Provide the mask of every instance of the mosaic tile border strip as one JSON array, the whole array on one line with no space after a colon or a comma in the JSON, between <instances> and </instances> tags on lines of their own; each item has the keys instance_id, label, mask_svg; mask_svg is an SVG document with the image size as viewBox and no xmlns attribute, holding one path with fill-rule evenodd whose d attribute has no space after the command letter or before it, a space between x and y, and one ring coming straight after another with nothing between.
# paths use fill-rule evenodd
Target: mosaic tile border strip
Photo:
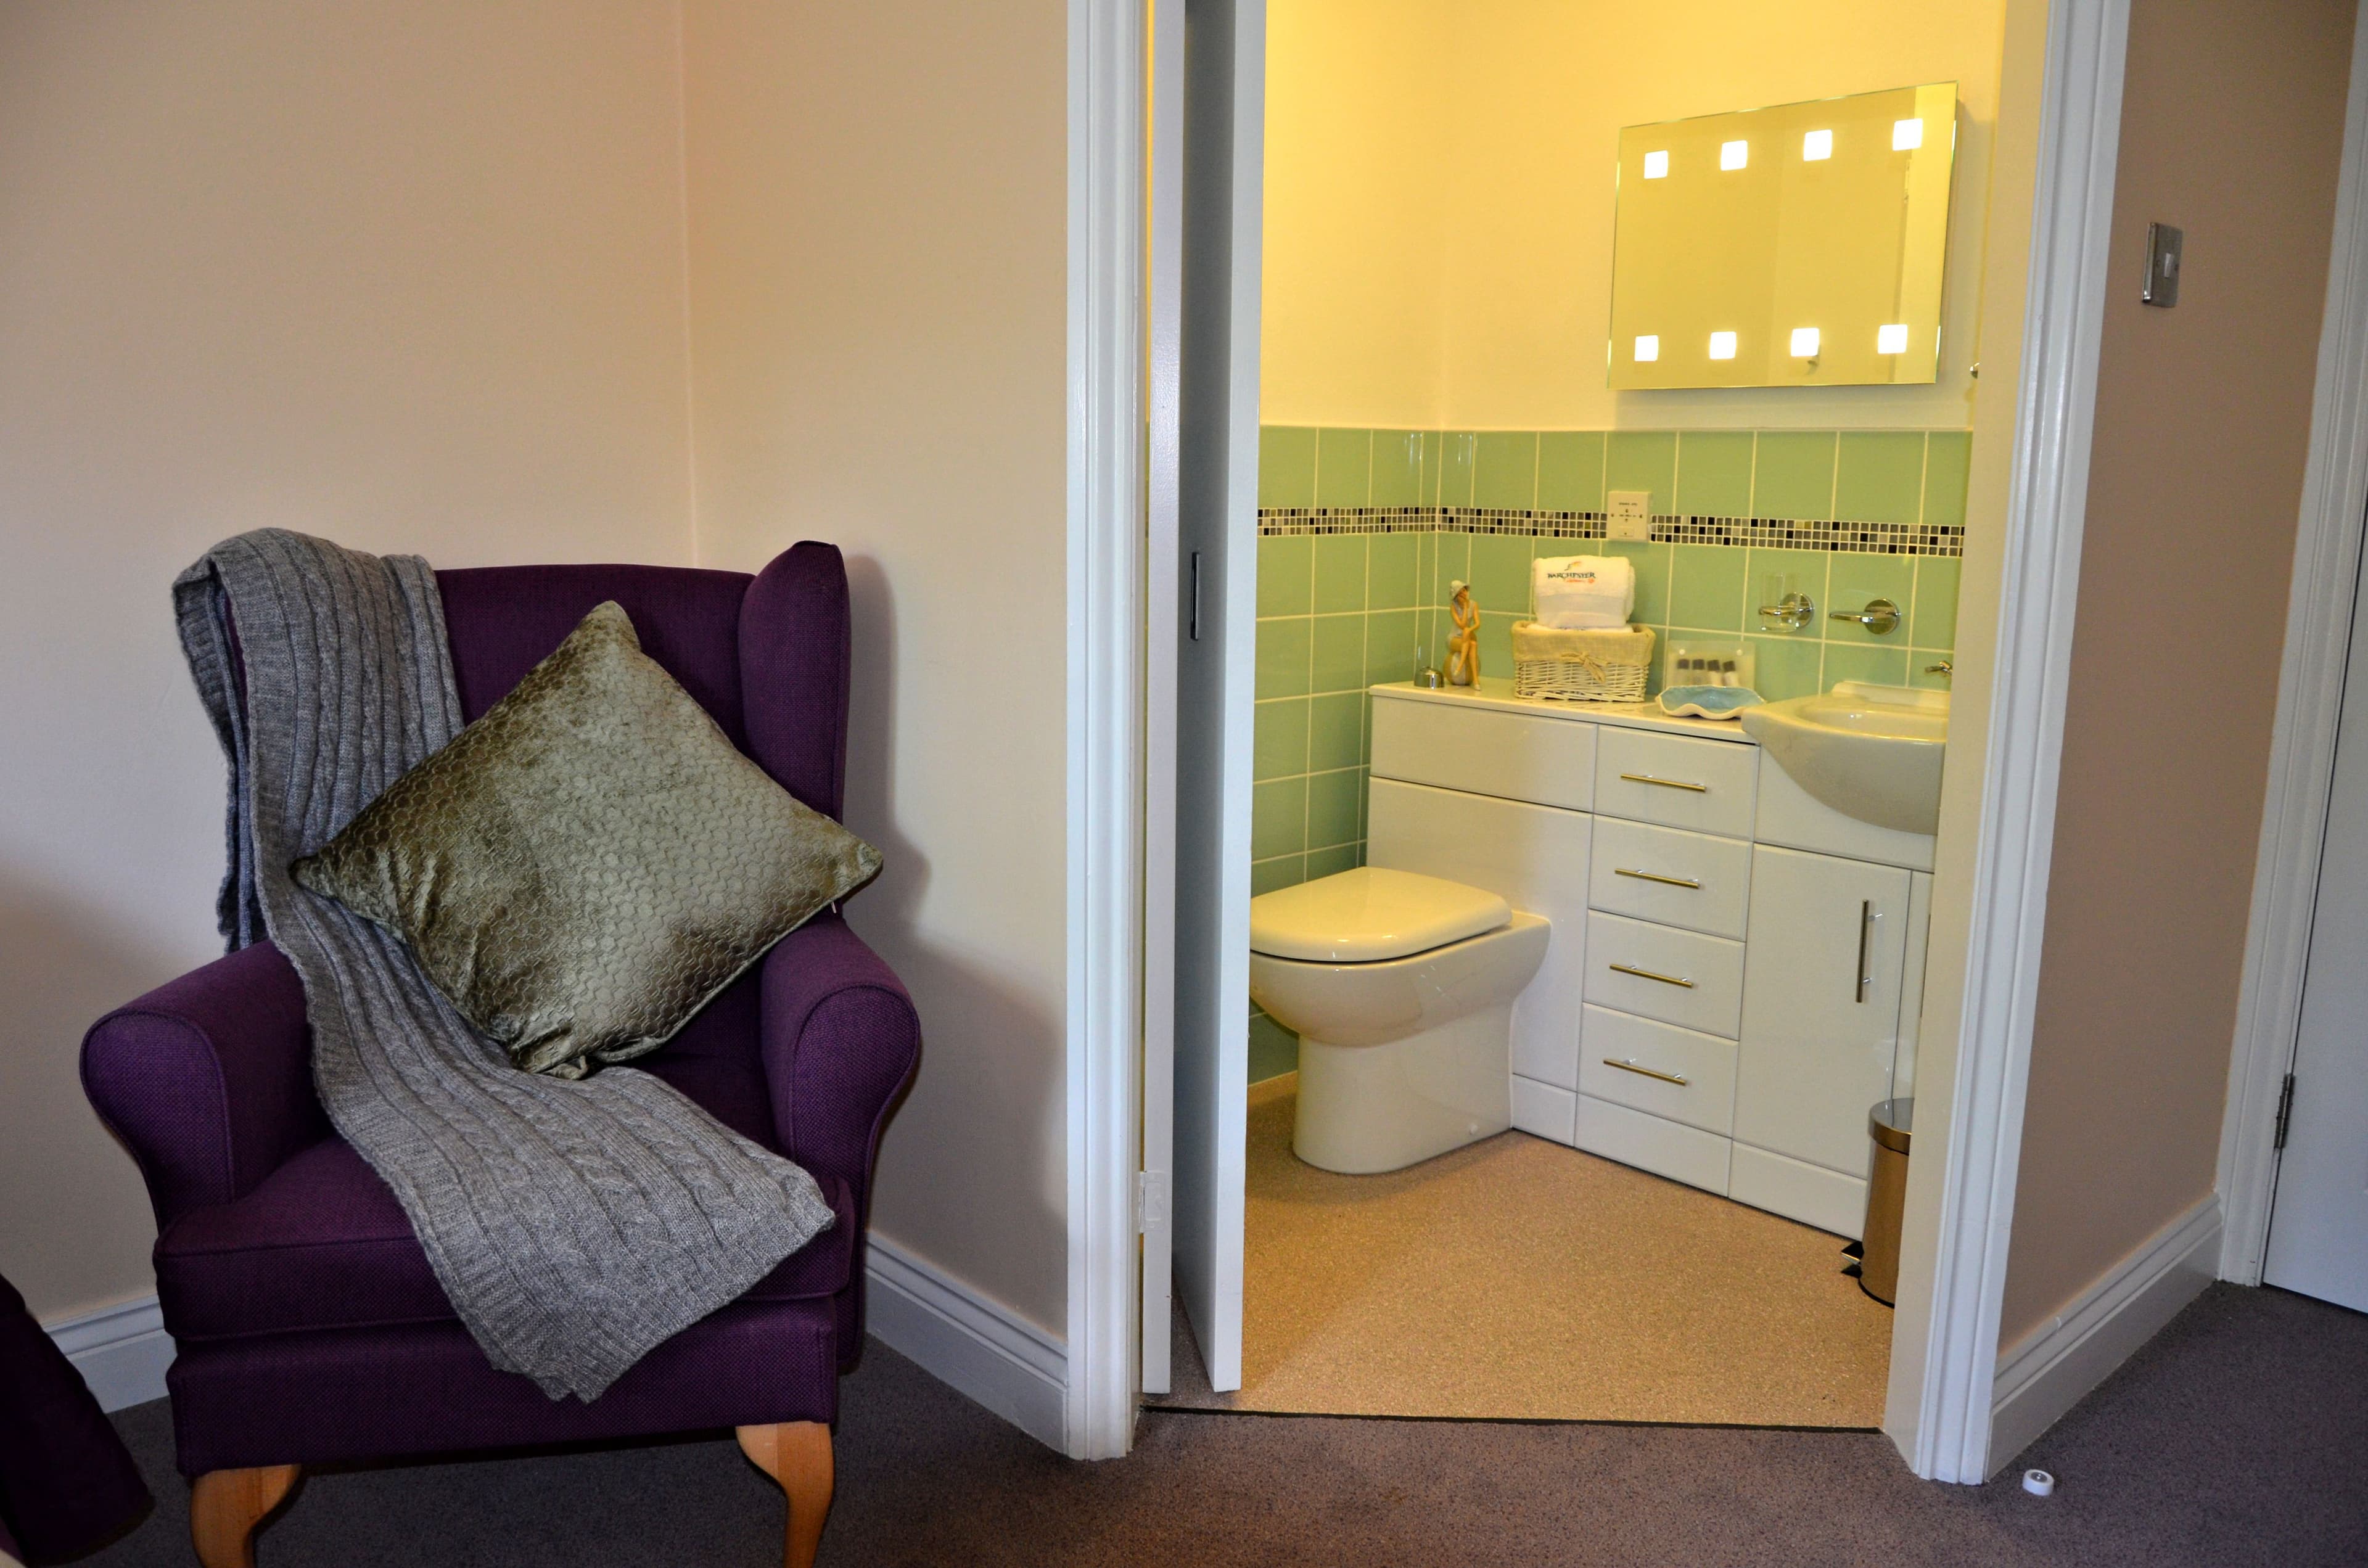
<instances>
[{"instance_id":1,"label":"mosaic tile border strip","mask_svg":"<svg viewBox=\"0 0 2368 1568\"><path fill-rule=\"evenodd\" d=\"M1653 541L1732 547L1785 548L1833 552L1944 557L1962 557L1964 530L1963 526L1656 515L1650 521ZM1423 533L1444 531L1577 540L1606 539L1606 517L1595 512L1430 506L1401 507L1278 507L1258 509L1258 532L1263 536Z\"/></svg>"}]
</instances>

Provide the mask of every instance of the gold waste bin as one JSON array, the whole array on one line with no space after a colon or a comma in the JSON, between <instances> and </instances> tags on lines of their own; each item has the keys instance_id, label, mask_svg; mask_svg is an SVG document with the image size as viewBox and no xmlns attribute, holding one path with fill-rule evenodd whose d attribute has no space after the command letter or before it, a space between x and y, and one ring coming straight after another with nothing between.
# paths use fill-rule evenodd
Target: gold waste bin
<instances>
[{"instance_id":1,"label":"gold waste bin","mask_svg":"<svg viewBox=\"0 0 2368 1568\"><path fill-rule=\"evenodd\" d=\"M1882 1101L1871 1108L1868 1126L1874 1143L1862 1240L1863 1255L1859 1283L1868 1295L1888 1306L1896 1302L1900 1243L1914 1100L1910 1097Z\"/></svg>"}]
</instances>

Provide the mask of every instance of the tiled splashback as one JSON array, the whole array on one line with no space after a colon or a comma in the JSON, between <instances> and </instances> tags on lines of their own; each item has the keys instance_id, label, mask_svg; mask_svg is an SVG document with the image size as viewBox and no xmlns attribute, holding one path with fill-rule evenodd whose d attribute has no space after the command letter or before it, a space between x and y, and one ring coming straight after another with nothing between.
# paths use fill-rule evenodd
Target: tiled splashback
<instances>
[{"instance_id":1,"label":"tiled splashback","mask_svg":"<svg viewBox=\"0 0 2368 1568\"><path fill-rule=\"evenodd\" d=\"M1531 562L1536 554L1622 553L1637 562L1637 621L1668 637L1748 635L1758 655L1758 690L1771 699L1826 689L1844 678L1933 685L1924 668L1952 656L1968 442L1964 432L1432 432L1269 426L1262 430L1252 892L1261 892L1361 863L1371 684L1409 678L1420 654L1440 665L1449 582L1467 580L1482 612L1482 673L1510 675L1509 626L1529 612ZM1611 543L1602 538L1606 490L1650 491L1653 541ZM1755 611L1778 575L1816 600L1816 623L1791 634L1766 626ZM1882 597L1902 607L1905 624L1883 639L1827 614Z\"/></svg>"}]
</instances>

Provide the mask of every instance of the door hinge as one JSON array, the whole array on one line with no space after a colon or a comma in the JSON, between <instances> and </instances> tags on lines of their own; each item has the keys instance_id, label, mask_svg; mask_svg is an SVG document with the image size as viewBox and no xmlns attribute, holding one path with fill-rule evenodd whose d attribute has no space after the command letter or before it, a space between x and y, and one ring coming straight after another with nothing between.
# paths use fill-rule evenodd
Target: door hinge
<instances>
[{"instance_id":1,"label":"door hinge","mask_svg":"<svg viewBox=\"0 0 2368 1568\"><path fill-rule=\"evenodd\" d=\"M1135 1227L1138 1233L1150 1234L1156 1231L1164 1232L1168 1222L1168 1178L1165 1173L1138 1171L1135 1187Z\"/></svg>"},{"instance_id":2,"label":"door hinge","mask_svg":"<svg viewBox=\"0 0 2368 1568\"><path fill-rule=\"evenodd\" d=\"M2283 1077L2276 1115L2273 1151L2281 1151L2286 1146L2295 1085L2294 1074L2289 1074Z\"/></svg>"}]
</instances>

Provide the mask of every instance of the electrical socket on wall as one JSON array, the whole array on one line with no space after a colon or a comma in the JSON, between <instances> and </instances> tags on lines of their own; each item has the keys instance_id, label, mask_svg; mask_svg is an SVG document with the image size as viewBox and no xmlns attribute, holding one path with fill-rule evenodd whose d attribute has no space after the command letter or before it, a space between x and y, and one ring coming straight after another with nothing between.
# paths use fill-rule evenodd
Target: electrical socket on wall
<instances>
[{"instance_id":1,"label":"electrical socket on wall","mask_svg":"<svg viewBox=\"0 0 2368 1568\"><path fill-rule=\"evenodd\" d=\"M1651 493L1636 491L1611 491L1607 496L1607 535L1610 540L1645 541L1650 539L1649 504Z\"/></svg>"}]
</instances>

